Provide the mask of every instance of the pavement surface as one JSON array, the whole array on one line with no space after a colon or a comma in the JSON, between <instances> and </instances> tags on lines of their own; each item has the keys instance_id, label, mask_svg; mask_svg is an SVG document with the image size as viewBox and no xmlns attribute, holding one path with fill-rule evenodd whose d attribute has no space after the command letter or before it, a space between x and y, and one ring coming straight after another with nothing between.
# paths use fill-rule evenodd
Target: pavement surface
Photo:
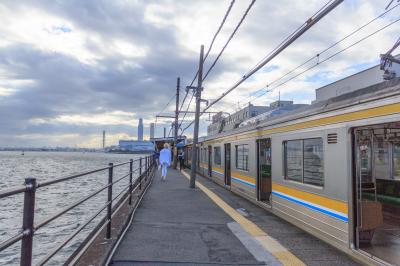
<instances>
[{"instance_id":1,"label":"pavement surface","mask_svg":"<svg viewBox=\"0 0 400 266\"><path fill-rule=\"evenodd\" d=\"M166 181L160 181L159 171L136 213L132 224L128 230L112 259L111 265L258 265L357 265L348 256L263 209L208 180L199 177L198 181L215 196L213 200L200 188L190 189L188 180L176 170L170 170ZM281 247L297 259L296 263L287 263L283 260L279 260L275 254L256 238L248 232L241 222L251 223L278 241ZM238 218L233 219L220 205L215 204L215 197L233 208Z\"/></svg>"}]
</instances>

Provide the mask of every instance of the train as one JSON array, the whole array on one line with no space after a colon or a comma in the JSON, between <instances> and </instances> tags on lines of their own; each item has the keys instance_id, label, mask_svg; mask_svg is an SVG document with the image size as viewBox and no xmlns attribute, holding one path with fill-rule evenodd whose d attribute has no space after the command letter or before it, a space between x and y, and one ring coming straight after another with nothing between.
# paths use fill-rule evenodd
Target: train
<instances>
[{"instance_id":1,"label":"train","mask_svg":"<svg viewBox=\"0 0 400 266\"><path fill-rule=\"evenodd\" d=\"M397 78L330 98L284 114L262 120L257 120L232 130L201 138L198 143L196 168L199 174L247 199L341 250L368 264L387 265L400 265L400 184L400 79ZM192 161L192 144L186 144L185 149L185 164L190 168Z\"/></svg>"}]
</instances>

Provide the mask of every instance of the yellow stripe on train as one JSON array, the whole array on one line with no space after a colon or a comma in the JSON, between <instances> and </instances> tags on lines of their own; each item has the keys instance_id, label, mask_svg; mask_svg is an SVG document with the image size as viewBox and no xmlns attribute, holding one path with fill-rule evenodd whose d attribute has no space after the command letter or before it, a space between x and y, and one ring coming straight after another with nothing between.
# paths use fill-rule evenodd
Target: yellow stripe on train
<instances>
[{"instance_id":1,"label":"yellow stripe on train","mask_svg":"<svg viewBox=\"0 0 400 266\"><path fill-rule=\"evenodd\" d=\"M272 185L273 192L274 191L280 192L285 194L305 201L328 208L335 211L346 214L348 213L348 206L346 202L341 201L332 199L318 195L299 190L291 188L288 187L280 184L274 183Z\"/></svg>"}]
</instances>

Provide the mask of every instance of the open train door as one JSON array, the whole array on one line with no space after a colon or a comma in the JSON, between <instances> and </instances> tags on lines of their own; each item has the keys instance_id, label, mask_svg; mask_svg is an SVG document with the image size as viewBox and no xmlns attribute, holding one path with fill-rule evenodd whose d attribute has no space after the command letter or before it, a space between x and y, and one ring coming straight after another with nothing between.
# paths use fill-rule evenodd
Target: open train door
<instances>
[{"instance_id":1,"label":"open train door","mask_svg":"<svg viewBox=\"0 0 400 266\"><path fill-rule=\"evenodd\" d=\"M354 225L355 235L355 239L354 243L357 249L378 260L388 262L394 265L400 265L400 148L400 123L388 123L355 128L353 132L354 136L353 155L353 171L355 180L353 189L354 195L354 215L355 221Z\"/></svg>"},{"instance_id":2,"label":"open train door","mask_svg":"<svg viewBox=\"0 0 400 266\"><path fill-rule=\"evenodd\" d=\"M227 186L231 186L231 144L229 143L225 144L224 145L224 162L225 170L224 168L225 185Z\"/></svg>"},{"instance_id":3,"label":"open train door","mask_svg":"<svg viewBox=\"0 0 400 266\"><path fill-rule=\"evenodd\" d=\"M257 140L257 161L258 169L257 174L258 172L257 179L257 200L267 203L271 202L270 201L270 197L272 192L272 187L271 164L271 139L269 138Z\"/></svg>"}]
</instances>

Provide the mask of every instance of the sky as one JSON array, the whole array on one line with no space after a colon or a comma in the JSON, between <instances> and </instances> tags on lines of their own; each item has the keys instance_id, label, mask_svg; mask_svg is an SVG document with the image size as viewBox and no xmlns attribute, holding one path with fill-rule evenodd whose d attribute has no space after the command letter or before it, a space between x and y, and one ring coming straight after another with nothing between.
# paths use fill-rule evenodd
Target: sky
<instances>
[{"instance_id":1,"label":"sky","mask_svg":"<svg viewBox=\"0 0 400 266\"><path fill-rule=\"evenodd\" d=\"M144 118L145 138L149 135L149 124L155 122L155 114L173 114L175 99L163 111L164 107L175 93L177 76L181 78L181 95L196 73L199 60L200 45L204 44L207 49L231 0L112 0L64 0L29 0L24 1L2 0L0 4L0 147L48 147L63 146L100 148L102 141L102 130L106 130L106 145L116 145L119 139L135 139L137 135L137 124L140 117ZM234 112L249 102L258 105L267 105L277 99L279 92L283 100L292 100L298 103L310 103L315 97L315 89L379 63L379 55L391 48L399 36L400 23L395 24L365 41L261 97L254 99L271 82L383 12L389 1L373 0L346 0L262 69L210 110L217 111ZM297 0L265 1L257 0L219 61L204 83L203 99L214 100L244 75L284 39L324 5L327 1L307 0ZM207 70L238 22L251 0L237 0L204 66ZM396 19L399 15L400 6L321 56L321 60ZM169 130L172 119L157 119L156 135L161 136L165 126ZM202 117L200 135L206 134L209 115ZM190 137L194 131L190 127L185 133ZM193 116L189 115L184 119L190 122ZM189 110L195 109L193 103Z\"/></svg>"}]
</instances>

